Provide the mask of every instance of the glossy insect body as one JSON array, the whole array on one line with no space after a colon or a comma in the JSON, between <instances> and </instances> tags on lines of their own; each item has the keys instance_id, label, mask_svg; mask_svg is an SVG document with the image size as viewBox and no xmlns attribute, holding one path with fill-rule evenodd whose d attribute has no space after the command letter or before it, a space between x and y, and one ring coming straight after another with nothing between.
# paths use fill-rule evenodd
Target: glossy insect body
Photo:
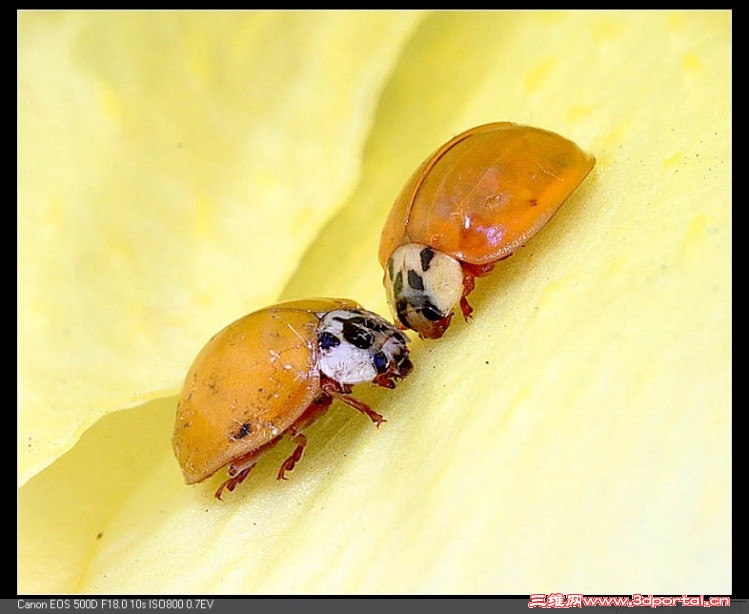
<instances>
[{"instance_id":1,"label":"glossy insect body","mask_svg":"<svg viewBox=\"0 0 749 614\"><path fill-rule=\"evenodd\" d=\"M369 381L391 389L412 370L406 337L387 321L348 299L310 299L282 303L250 314L229 325L212 338L197 356L188 373L178 403L172 447L188 484L202 481L227 465L229 477L216 492L218 499L225 488L231 491L242 482L261 456L287 433L297 443L295 450L279 469L278 478L282 480L300 459L306 443L302 430L325 412L335 397L363 413L379 425L384 419L366 405L351 396L352 385Z\"/></svg>"},{"instance_id":2,"label":"glossy insect body","mask_svg":"<svg viewBox=\"0 0 749 614\"><path fill-rule=\"evenodd\" d=\"M458 135L434 152L415 172L396 199L382 232L379 259L385 271L384 282L393 314L402 326L414 329L423 338L440 338L449 325L454 308L459 304L466 320L473 312L465 297L473 290L475 277L489 274L496 262L509 256L542 228L593 168L596 160L569 140L546 130L504 122L482 125Z\"/></svg>"}]
</instances>

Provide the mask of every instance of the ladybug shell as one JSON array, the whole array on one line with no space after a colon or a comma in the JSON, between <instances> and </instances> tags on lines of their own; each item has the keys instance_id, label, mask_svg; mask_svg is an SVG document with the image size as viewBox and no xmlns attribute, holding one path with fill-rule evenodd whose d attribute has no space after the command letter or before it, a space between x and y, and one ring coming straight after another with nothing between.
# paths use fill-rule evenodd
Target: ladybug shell
<instances>
[{"instance_id":1,"label":"ladybug shell","mask_svg":"<svg viewBox=\"0 0 749 614\"><path fill-rule=\"evenodd\" d=\"M503 122L475 127L455 137L437 150L416 170L395 201L382 233L378 259L384 267L397 246L410 243L424 244L464 262L477 265L491 263L508 256L543 227L594 166L596 160L572 142L552 132L532 127Z\"/></svg>"},{"instance_id":2,"label":"ladybug shell","mask_svg":"<svg viewBox=\"0 0 749 614\"><path fill-rule=\"evenodd\" d=\"M283 433L310 405L321 392L319 372L317 366L317 329L320 320L318 315L336 309L362 309L356 302L342 299L308 299L278 304L244 316L217 333L198 354L188 372L178 403L173 442L173 449L181 467L187 484L201 481L240 456L252 451Z\"/></svg>"}]
</instances>

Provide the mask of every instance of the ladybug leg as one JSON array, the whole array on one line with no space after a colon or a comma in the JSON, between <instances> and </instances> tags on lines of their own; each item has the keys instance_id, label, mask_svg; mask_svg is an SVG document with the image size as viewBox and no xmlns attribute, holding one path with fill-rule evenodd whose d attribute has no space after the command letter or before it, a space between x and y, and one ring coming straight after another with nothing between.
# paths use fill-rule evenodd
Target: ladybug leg
<instances>
[{"instance_id":1,"label":"ladybug leg","mask_svg":"<svg viewBox=\"0 0 749 614\"><path fill-rule=\"evenodd\" d=\"M297 463L301 460L304 449L307 443L307 438L303 435L301 431L311 424L325 413L332 403L332 398L326 394L324 394L315 399L296 421L289 427L288 433L292 435L293 441L297 444L293 452L282 464L277 475L277 479L282 480L286 480L285 473L293 470Z\"/></svg>"},{"instance_id":2,"label":"ladybug leg","mask_svg":"<svg viewBox=\"0 0 749 614\"><path fill-rule=\"evenodd\" d=\"M463 294L460 300L460 307L465 320L467 321L472 318L473 310L466 297L475 289L475 278L486 276L493 270L495 263L490 263L482 265L475 265L467 263L462 263L463 275Z\"/></svg>"},{"instance_id":3,"label":"ladybug leg","mask_svg":"<svg viewBox=\"0 0 749 614\"><path fill-rule=\"evenodd\" d=\"M466 297L474 290L475 284L475 279L474 275L466 270L464 264L463 293L460 300L460 307L465 321L472 319L473 310Z\"/></svg>"},{"instance_id":4,"label":"ladybug leg","mask_svg":"<svg viewBox=\"0 0 749 614\"><path fill-rule=\"evenodd\" d=\"M460 300L460 307L465 321L469 321L473 316L473 308L468 302L466 298L465 293Z\"/></svg>"},{"instance_id":5,"label":"ladybug leg","mask_svg":"<svg viewBox=\"0 0 749 614\"><path fill-rule=\"evenodd\" d=\"M231 492L240 484L242 483L250 472L255 466L261 456L271 448L278 443L282 436L278 436L265 444L232 461L228 466L227 471L229 478L219 486L214 496L220 500L222 494L225 489Z\"/></svg>"},{"instance_id":6,"label":"ladybug leg","mask_svg":"<svg viewBox=\"0 0 749 614\"><path fill-rule=\"evenodd\" d=\"M222 500L221 496L225 488L226 489L231 492L241 483L242 483L249 473L254 468L254 464L242 470L234 476L231 477L221 484L214 495L217 499Z\"/></svg>"},{"instance_id":7,"label":"ladybug leg","mask_svg":"<svg viewBox=\"0 0 749 614\"><path fill-rule=\"evenodd\" d=\"M334 381L328 378L323 378L321 385L322 390L331 397L335 398L354 408L367 416L379 427L380 424L386 421L385 418L373 410L367 405L351 396L351 391L349 386L341 386Z\"/></svg>"},{"instance_id":8,"label":"ladybug leg","mask_svg":"<svg viewBox=\"0 0 749 614\"><path fill-rule=\"evenodd\" d=\"M284 475L286 471L292 471L301 458L305 447L307 443L307 438L301 433L296 433L293 438L297 445L290 457L287 458L282 464L277 475L277 479L282 480L288 479Z\"/></svg>"}]
</instances>

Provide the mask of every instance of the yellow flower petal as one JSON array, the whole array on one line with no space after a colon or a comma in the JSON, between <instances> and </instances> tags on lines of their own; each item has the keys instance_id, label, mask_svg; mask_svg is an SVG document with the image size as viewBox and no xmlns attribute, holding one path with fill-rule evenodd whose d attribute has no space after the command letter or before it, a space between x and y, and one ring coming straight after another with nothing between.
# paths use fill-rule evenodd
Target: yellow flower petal
<instances>
[{"instance_id":1,"label":"yellow flower petal","mask_svg":"<svg viewBox=\"0 0 749 614\"><path fill-rule=\"evenodd\" d=\"M370 90L376 112L364 152L360 182L337 214L318 221L319 234L289 261L275 292L285 299L309 294L347 296L385 313L376 247L387 209L412 169L439 144L469 126L497 119L527 123L561 132L598 157L593 174L537 237L480 283L470 301L477 310L471 324L456 321L441 342L413 342L414 373L393 392L364 388L356 393L389 419L380 429L339 403L309 430L306 455L287 483L273 479L290 446L281 445L266 456L250 478L222 504L211 497L222 477L185 488L169 447L175 399L171 396L99 420L72 450L21 488L19 504L19 590L23 592L188 593L481 593L582 592L588 594L730 594L730 14L726 12L586 12L450 12L430 14L412 34L383 90ZM224 293L225 320L193 342L198 346L239 311L257 306ZM198 349L181 347L183 354L157 369L163 382ZM363 23L347 33L354 41L368 32ZM314 40L322 25L299 27ZM317 105L335 92L314 91ZM238 268L253 257L235 253ZM241 64L241 50L223 60ZM219 182L206 178L206 194ZM83 284L94 299L99 288ZM100 385L99 369L89 379Z\"/></svg>"}]
</instances>

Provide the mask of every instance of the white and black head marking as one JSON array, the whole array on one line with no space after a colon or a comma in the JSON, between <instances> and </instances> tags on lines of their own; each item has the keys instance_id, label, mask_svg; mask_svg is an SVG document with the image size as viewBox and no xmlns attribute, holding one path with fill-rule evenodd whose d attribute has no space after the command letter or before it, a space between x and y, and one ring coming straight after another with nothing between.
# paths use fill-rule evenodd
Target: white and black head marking
<instances>
[{"instance_id":1,"label":"white and black head marking","mask_svg":"<svg viewBox=\"0 0 749 614\"><path fill-rule=\"evenodd\" d=\"M416 331L423 337L432 337L431 331L435 328L444 329L449 322L442 322L451 315L453 309L459 302L463 294L463 271L460 262L448 255L422 244L412 243L398 247L393 253L387 264L385 284L390 305L394 315L403 325Z\"/></svg>"},{"instance_id":2,"label":"white and black head marking","mask_svg":"<svg viewBox=\"0 0 749 614\"><path fill-rule=\"evenodd\" d=\"M407 376L413 366L408 356L407 339L400 331L387 321L376 314L364 310L342 309L329 312L322 318L318 329L319 367L323 374L343 385L351 385L367 382L374 382L387 387L394 387L394 380Z\"/></svg>"}]
</instances>

